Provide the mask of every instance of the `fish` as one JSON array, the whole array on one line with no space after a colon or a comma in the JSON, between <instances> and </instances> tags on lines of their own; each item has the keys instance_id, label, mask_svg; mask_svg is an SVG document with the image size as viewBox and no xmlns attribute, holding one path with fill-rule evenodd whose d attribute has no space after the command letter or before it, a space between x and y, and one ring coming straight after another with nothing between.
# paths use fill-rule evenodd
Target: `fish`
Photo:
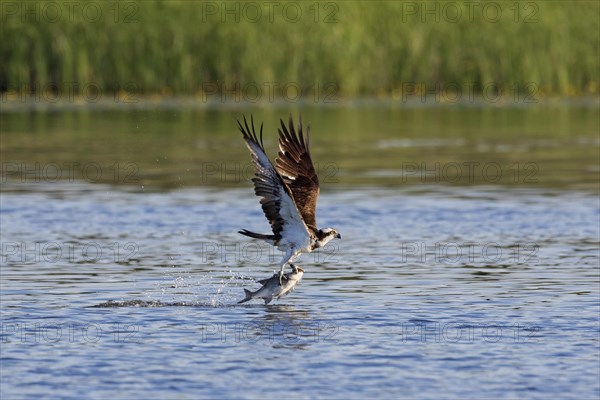
<instances>
[{"instance_id":1,"label":"fish","mask_svg":"<svg viewBox=\"0 0 600 400\"><path fill-rule=\"evenodd\" d=\"M295 286L300 282L304 274L304 270L294 264L290 264L293 270L292 272L286 273L282 276L278 273L275 273L272 277L257 281L263 286L255 292L245 289L244 288L245 298L237 303L239 304L244 303L252 299L259 298L264 299L266 305L274 299L279 299L294 290Z\"/></svg>"}]
</instances>

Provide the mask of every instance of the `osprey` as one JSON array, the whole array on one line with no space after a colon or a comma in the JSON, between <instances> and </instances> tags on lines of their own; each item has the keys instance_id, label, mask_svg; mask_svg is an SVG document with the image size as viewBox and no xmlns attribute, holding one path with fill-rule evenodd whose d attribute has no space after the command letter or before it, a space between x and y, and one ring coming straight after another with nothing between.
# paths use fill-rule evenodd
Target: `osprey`
<instances>
[{"instance_id":1,"label":"osprey","mask_svg":"<svg viewBox=\"0 0 600 400\"><path fill-rule=\"evenodd\" d=\"M291 114L287 128L280 119L279 138L279 153L274 166L266 155L262 139L263 124L260 128L260 138L256 134L252 115L250 128L244 115L244 125L238 120L239 128L250 151L256 172L253 178L255 193L260 199L263 211L271 226L273 234L261 234L245 230L239 231L242 235L263 240L275 246L285 254L280 264L280 281L283 276L285 265L293 262L302 254L324 246L334 238L341 238L340 234L333 228L318 229L316 223L316 206L319 193L319 183L309 151L309 126L304 138L301 116L297 131L295 131Z\"/></svg>"}]
</instances>

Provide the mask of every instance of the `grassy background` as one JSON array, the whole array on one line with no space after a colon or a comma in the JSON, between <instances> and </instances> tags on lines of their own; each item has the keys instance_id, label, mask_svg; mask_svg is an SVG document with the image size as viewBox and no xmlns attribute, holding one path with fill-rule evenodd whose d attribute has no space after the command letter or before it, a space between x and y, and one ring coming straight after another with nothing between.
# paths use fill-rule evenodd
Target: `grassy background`
<instances>
[{"instance_id":1,"label":"grassy background","mask_svg":"<svg viewBox=\"0 0 600 400\"><path fill-rule=\"evenodd\" d=\"M275 82L281 87L290 82L307 94L318 86L322 89L334 84L338 93L346 96L389 95L403 90L408 82L424 84L429 91L456 85L473 85L475 92L490 85L506 91L534 84L540 95L578 95L598 92L600 1L554 1L496 2L484 9L486 2L476 3L470 11L463 1L413 2L294 2L284 10L285 1L270 12L266 2L141 1L109 2L80 1L70 9L63 2L1 1L0 90L23 92L30 87L43 91L73 87L77 93L91 83L102 90L111 92L128 91L150 94L196 95L220 85L221 90L249 90L253 82L266 90L265 82ZM255 5L260 5L262 15L257 17Z\"/></svg>"}]
</instances>

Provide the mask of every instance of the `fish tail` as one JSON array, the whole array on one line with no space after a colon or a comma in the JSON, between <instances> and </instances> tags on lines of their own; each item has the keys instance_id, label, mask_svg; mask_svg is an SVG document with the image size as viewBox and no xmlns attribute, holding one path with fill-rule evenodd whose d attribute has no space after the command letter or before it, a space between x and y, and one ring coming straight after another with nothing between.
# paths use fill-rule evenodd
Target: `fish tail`
<instances>
[{"instance_id":1,"label":"fish tail","mask_svg":"<svg viewBox=\"0 0 600 400\"><path fill-rule=\"evenodd\" d=\"M244 289L245 297L245 298L237 303L238 304L244 303L252 299L253 292L249 291L251 290Z\"/></svg>"}]
</instances>

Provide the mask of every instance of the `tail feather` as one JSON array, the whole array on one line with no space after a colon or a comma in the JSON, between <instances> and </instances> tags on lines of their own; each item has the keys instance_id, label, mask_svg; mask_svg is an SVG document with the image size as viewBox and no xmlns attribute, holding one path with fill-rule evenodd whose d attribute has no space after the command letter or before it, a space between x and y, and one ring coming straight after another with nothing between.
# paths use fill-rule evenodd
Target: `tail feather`
<instances>
[{"instance_id":1,"label":"tail feather","mask_svg":"<svg viewBox=\"0 0 600 400\"><path fill-rule=\"evenodd\" d=\"M269 235L261 234L250 231L244 229L237 232L241 234L252 238L253 238L272 241L276 239L276 235Z\"/></svg>"},{"instance_id":2,"label":"tail feather","mask_svg":"<svg viewBox=\"0 0 600 400\"><path fill-rule=\"evenodd\" d=\"M244 288L245 298L237 303L238 304L244 303L252 299L253 292Z\"/></svg>"}]
</instances>

